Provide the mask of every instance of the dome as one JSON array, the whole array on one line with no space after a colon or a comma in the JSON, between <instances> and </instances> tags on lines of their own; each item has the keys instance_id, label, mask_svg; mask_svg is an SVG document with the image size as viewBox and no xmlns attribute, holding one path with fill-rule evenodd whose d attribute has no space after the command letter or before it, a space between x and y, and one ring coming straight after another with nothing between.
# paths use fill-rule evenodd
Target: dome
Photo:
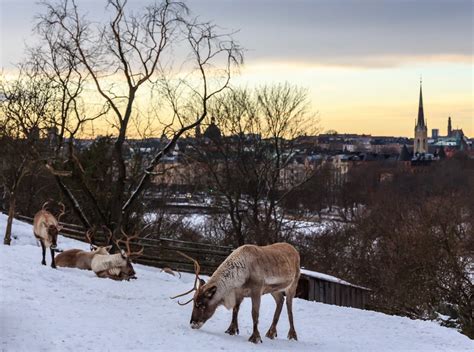
<instances>
[{"instance_id":1,"label":"dome","mask_svg":"<svg viewBox=\"0 0 474 352\"><path fill-rule=\"evenodd\" d=\"M220 130L215 123L215 118L213 117L212 116L210 125L207 128L204 133L204 137L210 139L214 141L220 140L221 138L221 132Z\"/></svg>"}]
</instances>

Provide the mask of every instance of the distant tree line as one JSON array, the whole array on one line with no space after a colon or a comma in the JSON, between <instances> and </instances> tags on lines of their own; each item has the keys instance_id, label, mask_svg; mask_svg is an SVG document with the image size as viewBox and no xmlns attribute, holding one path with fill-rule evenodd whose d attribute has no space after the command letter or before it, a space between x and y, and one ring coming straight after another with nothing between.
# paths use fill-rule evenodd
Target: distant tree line
<instances>
[{"instance_id":1,"label":"distant tree line","mask_svg":"<svg viewBox=\"0 0 474 352\"><path fill-rule=\"evenodd\" d=\"M387 174L387 165L372 165L360 166L347 183L353 191L352 199L365 207L363 211L352 214L347 226L332 226L325 232L301 238L298 244L302 254L304 264L311 268L340 277L372 289L372 309L418 318L435 319L440 314L450 317L444 324L458 327L466 335L474 338L474 288L473 284L474 258L474 160L461 153L453 158L435 163L427 167L408 168L403 166L393 167L391 171L392 177L377 182L375 175ZM364 178L357 176L365 174Z\"/></svg>"}]
</instances>

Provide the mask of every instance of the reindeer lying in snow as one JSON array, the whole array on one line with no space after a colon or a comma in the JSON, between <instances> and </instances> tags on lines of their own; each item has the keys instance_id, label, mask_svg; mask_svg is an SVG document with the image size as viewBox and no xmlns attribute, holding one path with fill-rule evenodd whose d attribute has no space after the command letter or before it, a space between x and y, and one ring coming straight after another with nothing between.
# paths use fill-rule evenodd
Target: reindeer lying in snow
<instances>
[{"instance_id":1,"label":"reindeer lying in snow","mask_svg":"<svg viewBox=\"0 0 474 352\"><path fill-rule=\"evenodd\" d=\"M131 236L126 235L122 229L122 233L127 240L119 240L115 242L120 251L119 253L109 255L97 254L94 256L91 262L91 267L97 276L103 278L109 278L115 280L123 280L136 279L135 272L132 265L132 259L141 256L143 252L143 248L137 252L132 252L130 245L130 241L138 238L138 234ZM119 243L121 242L125 243L127 251L120 249Z\"/></svg>"},{"instance_id":2,"label":"reindeer lying in snow","mask_svg":"<svg viewBox=\"0 0 474 352\"><path fill-rule=\"evenodd\" d=\"M42 207L42 209L36 213L34 217L33 228L34 236L40 241L42 249L42 264L46 265L45 255L46 253L46 248L50 248L51 258L52 261L51 266L52 268L56 268L54 253L56 249L57 245L57 237L59 233L62 228L59 224L61 216L65 214L65 207L63 203L58 203L61 207L60 213L56 217L46 210L46 208L49 203L50 202L46 202Z\"/></svg>"},{"instance_id":3,"label":"reindeer lying in snow","mask_svg":"<svg viewBox=\"0 0 474 352\"><path fill-rule=\"evenodd\" d=\"M254 343L262 342L258 328L258 323L261 295L271 293L276 302L276 308L272 323L266 335L270 340L277 336L276 328L282 308L285 295L290 327L288 339L298 339L293 325L292 300L295 295L300 273L300 256L294 247L285 243L277 243L272 245L260 247L253 245L243 245L230 254L227 258L217 269L207 283L199 278L200 265L197 261L183 253L179 252L183 256L193 261L195 265L195 283L192 289L182 294L172 297L172 299L183 296L195 291L193 298L184 303L177 302L182 305L195 301L190 322L192 329L199 329L207 320L211 318L218 306L223 305L228 309L233 308L232 322L226 332L231 335L238 334L238 314L240 305L244 297L251 297L252 302L253 333L248 340Z\"/></svg>"},{"instance_id":4,"label":"reindeer lying in snow","mask_svg":"<svg viewBox=\"0 0 474 352\"><path fill-rule=\"evenodd\" d=\"M109 255L109 252L112 246L106 246L102 247L93 245L93 231L89 229L86 233L86 238L90 245L90 252L85 251L80 249L73 249L67 250L61 253L56 256L56 265L60 267L64 267L77 268L85 270L92 270L91 266L92 260L96 255Z\"/></svg>"}]
</instances>

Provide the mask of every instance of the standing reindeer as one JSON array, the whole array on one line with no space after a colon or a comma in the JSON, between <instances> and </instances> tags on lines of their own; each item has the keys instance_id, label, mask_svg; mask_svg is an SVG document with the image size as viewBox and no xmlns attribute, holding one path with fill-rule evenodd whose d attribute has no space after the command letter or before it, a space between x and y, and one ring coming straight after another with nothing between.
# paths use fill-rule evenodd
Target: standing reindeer
<instances>
[{"instance_id":1,"label":"standing reindeer","mask_svg":"<svg viewBox=\"0 0 474 352\"><path fill-rule=\"evenodd\" d=\"M114 242L121 252L110 255L106 255L98 254L94 256L91 262L91 267L97 276L103 278L109 278L115 280L127 280L136 278L134 269L133 268L131 260L140 256L143 254L143 248L137 252L132 252L130 245L130 241L138 238L139 233L132 236L126 235L122 229L125 240L122 239ZM125 243L126 251L120 248L119 242Z\"/></svg>"},{"instance_id":2,"label":"standing reindeer","mask_svg":"<svg viewBox=\"0 0 474 352\"><path fill-rule=\"evenodd\" d=\"M34 236L40 241L42 249L42 264L46 265L45 255L46 253L46 248L50 248L51 258L52 261L51 266L52 268L56 268L54 253L56 249L57 245L57 238L59 231L63 228L59 224L60 219L65 213L65 207L63 203L58 203L61 207L60 212L57 217L53 216L46 208L49 203L50 202L46 202L42 207L42 209L35 214L33 225Z\"/></svg>"},{"instance_id":3,"label":"standing reindeer","mask_svg":"<svg viewBox=\"0 0 474 352\"><path fill-rule=\"evenodd\" d=\"M86 233L86 238L90 245L90 252L85 251L80 249L73 249L67 250L57 255L55 259L56 265L60 267L64 267L77 268L85 270L92 270L91 265L92 259L97 255L109 255L109 252L112 246L95 246L93 243L93 230L88 230Z\"/></svg>"},{"instance_id":4,"label":"standing reindeer","mask_svg":"<svg viewBox=\"0 0 474 352\"><path fill-rule=\"evenodd\" d=\"M261 295L271 293L276 302L276 308L272 323L266 335L270 339L276 338L277 334L276 328L282 308L285 294L290 326L288 338L297 340L297 335L293 325L292 302L295 295L300 273L300 256L294 247L285 243L277 243L267 246L244 245L238 248L232 253L227 258L216 270L207 283L199 277L200 267L197 261L181 252L179 254L193 261L195 266L195 281L192 289L184 293L170 298L174 299L195 291L193 298L186 302L177 304L184 305L194 301L193 309L190 323L192 329L199 329L214 313L218 306L223 305L228 309L233 308L232 321L226 333L234 335L239 333L238 324L238 314L240 305L244 297L251 297L252 303L253 334L249 338L250 342L257 343L262 342L258 328L258 324Z\"/></svg>"}]
</instances>

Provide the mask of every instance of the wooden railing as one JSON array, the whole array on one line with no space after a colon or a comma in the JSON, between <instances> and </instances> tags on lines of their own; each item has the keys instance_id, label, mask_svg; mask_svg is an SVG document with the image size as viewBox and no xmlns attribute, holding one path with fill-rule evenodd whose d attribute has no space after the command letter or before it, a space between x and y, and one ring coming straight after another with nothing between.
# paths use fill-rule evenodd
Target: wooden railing
<instances>
[{"instance_id":1,"label":"wooden railing","mask_svg":"<svg viewBox=\"0 0 474 352\"><path fill-rule=\"evenodd\" d=\"M207 243L194 242L178 240L157 236L157 238L141 238L135 241L131 241L131 250L137 250L143 247L144 251L142 256L135 260L135 262L156 267L168 267L174 270L186 272L194 272L194 268L193 263L178 254L178 250L198 260L203 274L212 274L215 270L234 249L229 246L224 246ZM60 222L63 227L60 233L66 237L81 241L86 243L85 233L86 229L79 225ZM102 231L97 231L94 237L94 243L97 245L105 245L107 242L107 235ZM33 218L22 215L16 215L15 218L29 223L33 223Z\"/></svg>"},{"instance_id":2,"label":"wooden railing","mask_svg":"<svg viewBox=\"0 0 474 352\"><path fill-rule=\"evenodd\" d=\"M193 263L179 255L176 251L180 251L198 260L201 267L201 273L211 275L215 270L232 251L232 247L178 240L160 237L156 239L148 238L141 238L137 241L131 243L131 250L137 250L143 246L144 254L134 262L142 264L161 268L165 267L184 272L194 272ZM322 279L316 279L302 274L298 286L297 297L312 301L346 306L365 309L370 290L358 287L333 282ZM60 223L63 227L61 234L69 238L85 242L85 228L79 225L64 223ZM94 237L94 244L99 245L105 245L108 239L103 231L98 231ZM16 219L32 223L34 218L17 214Z\"/></svg>"}]
</instances>

